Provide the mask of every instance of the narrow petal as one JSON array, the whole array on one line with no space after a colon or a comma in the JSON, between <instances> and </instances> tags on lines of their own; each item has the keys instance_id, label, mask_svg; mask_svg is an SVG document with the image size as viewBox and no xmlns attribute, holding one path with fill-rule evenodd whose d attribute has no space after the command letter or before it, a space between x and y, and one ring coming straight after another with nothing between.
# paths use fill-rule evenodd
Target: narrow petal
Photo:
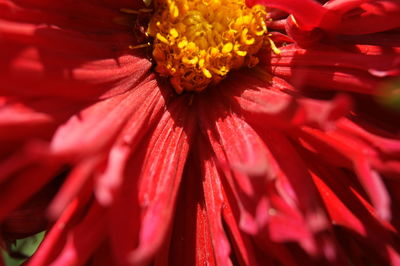
<instances>
[{"instance_id":1,"label":"narrow petal","mask_svg":"<svg viewBox=\"0 0 400 266\"><path fill-rule=\"evenodd\" d=\"M291 67L287 66L275 66L271 68L271 73L287 80L294 86L300 89L306 87L319 88L327 90L355 92L365 94L377 94L381 80L367 73L352 69L347 69L341 68L335 69L324 67L315 67L295 66Z\"/></svg>"},{"instance_id":2,"label":"narrow petal","mask_svg":"<svg viewBox=\"0 0 400 266\"><path fill-rule=\"evenodd\" d=\"M58 218L53 225L46 234L44 239L38 249L30 260L28 265L48 265L59 255L61 250L65 247L67 236L73 226L80 222L84 214L87 213L88 208L88 204L91 200L92 193L91 186L85 186L85 188L80 190L79 193L72 202L69 203Z\"/></svg>"},{"instance_id":3,"label":"narrow petal","mask_svg":"<svg viewBox=\"0 0 400 266\"><path fill-rule=\"evenodd\" d=\"M229 160L229 165L239 171L252 175L262 175L268 172L268 164L266 158L266 151L265 146L257 135L247 123L229 110L227 111L224 105L216 101L212 104L215 104L214 108L207 110L206 105L200 105L199 108L203 113L200 117L204 131L212 139L216 137L220 142L221 147ZM210 121L215 121L215 125L213 125Z\"/></svg>"},{"instance_id":4,"label":"narrow petal","mask_svg":"<svg viewBox=\"0 0 400 266\"><path fill-rule=\"evenodd\" d=\"M132 154L148 132L159 120L165 109L165 103L167 100L158 93L155 93L152 97L147 98L135 112L130 119L118 137L108 156L106 169L101 173L97 179L96 190L96 194L97 198L101 204L110 205L112 202L116 191L123 182L124 172L129 159L132 155Z\"/></svg>"},{"instance_id":5,"label":"narrow petal","mask_svg":"<svg viewBox=\"0 0 400 266\"><path fill-rule=\"evenodd\" d=\"M334 13L329 10L325 8L317 2L312 0L304 0L300 1L296 0L257 0L248 0L247 3L251 5L258 4L262 4L266 6L280 9L285 11L290 14L293 14L296 19L301 27L305 30L310 30L316 27L323 25L336 25L338 18Z\"/></svg>"},{"instance_id":6,"label":"narrow petal","mask_svg":"<svg viewBox=\"0 0 400 266\"><path fill-rule=\"evenodd\" d=\"M88 213L84 219L76 226L71 229L67 236L66 243L59 255L51 264L57 266L68 265L82 265L87 261L90 255L101 243L105 236L106 221L105 216L105 210L98 206L95 205L90 208Z\"/></svg>"},{"instance_id":7,"label":"narrow petal","mask_svg":"<svg viewBox=\"0 0 400 266\"><path fill-rule=\"evenodd\" d=\"M169 245L169 256L167 261L164 265L194 265L198 266L206 264L212 266L217 265L215 255L216 255L211 228L211 217L207 210L204 202L203 191L201 186L202 176L197 160L189 156L182 182L182 188L180 191L175 216L174 225L171 233L171 237ZM229 258L225 263L229 263Z\"/></svg>"},{"instance_id":8,"label":"narrow petal","mask_svg":"<svg viewBox=\"0 0 400 266\"><path fill-rule=\"evenodd\" d=\"M130 254L130 261L133 263L141 263L148 260L162 244L165 238L170 225L174 208L176 197L188 151L189 143L193 129L193 121L189 119L188 112L185 103L187 99L184 96L170 106L159 123L147 147L145 159L141 171L139 185L139 202L143 212L142 215L141 227L139 233L139 246Z\"/></svg>"},{"instance_id":9,"label":"narrow petal","mask_svg":"<svg viewBox=\"0 0 400 266\"><path fill-rule=\"evenodd\" d=\"M64 125L58 129L53 139L51 148L54 153L64 154L73 153L79 153L83 150L87 153L97 152L98 150L108 146L114 139L121 130L129 118L140 109L144 102L155 97L160 97L160 92L156 87L156 81L145 83L131 91L124 94L106 99L94 104L73 117ZM102 117L102 120L99 121L98 117Z\"/></svg>"},{"instance_id":10,"label":"narrow petal","mask_svg":"<svg viewBox=\"0 0 400 266\"><path fill-rule=\"evenodd\" d=\"M66 234L66 230L73 216L76 212L78 208L79 204L77 199L68 205L65 209L62 214L52 227L47 234L45 239L42 245L40 245L38 249L29 261L29 265L47 265L53 259L55 254L54 250L61 247L60 243L60 239L64 238Z\"/></svg>"},{"instance_id":11,"label":"narrow petal","mask_svg":"<svg viewBox=\"0 0 400 266\"><path fill-rule=\"evenodd\" d=\"M226 194L223 189L223 193L225 205L223 209L223 217L224 221L227 225L230 235L233 240L234 247L236 256L238 260L241 265L260 265L257 261L253 246L252 241L248 234L244 233L240 228L238 220L240 220L238 213L237 207L235 203L234 197Z\"/></svg>"},{"instance_id":12,"label":"narrow petal","mask_svg":"<svg viewBox=\"0 0 400 266\"><path fill-rule=\"evenodd\" d=\"M313 136L322 140L327 144L332 147L343 157L347 158L352 163L348 167L353 168L357 174L358 178L374 204L378 216L383 219L386 220L390 219L390 199L387 191L379 175L373 167L374 158L378 157L379 153L370 146L365 144L362 140L353 137L349 137L345 132L333 131L328 135L324 135L316 131L311 131L308 129L304 129L313 135Z\"/></svg>"},{"instance_id":13,"label":"narrow petal","mask_svg":"<svg viewBox=\"0 0 400 266\"><path fill-rule=\"evenodd\" d=\"M230 253L230 246L222 224L222 211L224 203L224 198L222 190L220 176L215 164L209 157L210 155L206 153L204 144L199 141L198 148L200 153L199 156L200 160L204 162L202 168L202 172L204 177L203 186L205 202L208 218L210 224L211 238L213 243L216 260L217 265L221 266L224 265L233 265L229 257Z\"/></svg>"},{"instance_id":14,"label":"narrow petal","mask_svg":"<svg viewBox=\"0 0 400 266\"><path fill-rule=\"evenodd\" d=\"M398 19L398 15L400 11L400 1L396 0L376 0L374 1L330 1L324 6L328 9L341 14L341 20L335 31L342 34L352 34L356 35L387 31L393 29L400 27L400 22Z\"/></svg>"},{"instance_id":15,"label":"narrow petal","mask_svg":"<svg viewBox=\"0 0 400 266\"><path fill-rule=\"evenodd\" d=\"M98 157L94 157L84 161L79 164L74 168L66 179L63 185L54 198L49 206L48 213L51 218L56 219L62 212L76 197L80 193L82 189L88 181L95 167L97 167L99 159Z\"/></svg>"},{"instance_id":16,"label":"narrow petal","mask_svg":"<svg viewBox=\"0 0 400 266\"><path fill-rule=\"evenodd\" d=\"M338 68L342 68L357 69L367 71L392 71L400 68L399 62L400 58L399 54L396 48L386 50L382 50L380 46L365 45L351 46L347 47L343 46L339 49L326 45L321 45L313 46L312 49L302 49L293 45L288 45L288 46L281 48L281 53L278 55L271 53L271 64L275 66L318 66L322 67L326 66ZM325 60L319 60L322 56Z\"/></svg>"},{"instance_id":17,"label":"narrow petal","mask_svg":"<svg viewBox=\"0 0 400 266\"><path fill-rule=\"evenodd\" d=\"M380 217L384 220L389 221L391 218L390 204L390 199L389 195L381 178L377 172L372 169L366 159L362 158L355 161L355 169L357 173L360 180L371 199L379 217Z\"/></svg>"},{"instance_id":18,"label":"narrow petal","mask_svg":"<svg viewBox=\"0 0 400 266\"><path fill-rule=\"evenodd\" d=\"M227 100L232 100L232 108L238 113L244 114L248 122L269 129L272 125L276 128L283 128L287 129L294 126L305 125L326 129L333 128L337 119L347 114L351 107L350 99L345 95L338 95L331 100L319 100L307 98L301 98L293 95L285 89L280 88L276 81L272 80L269 85L253 77L237 74L240 78L239 81L232 82L230 92L223 92ZM246 90L238 89L246 86ZM252 84L251 87L244 84Z\"/></svg>"},{"instance_id":19,"label":"narrow petal","mask_svg":"<svg viewBox=\"0 0 400 266\"><path fill-rule=\"evenodd\" d=\"M393 226L386 222L377 218L370 203L360 194L357 185L353 183L351 178L348 173L342 171L338 168L330 167L321 161L320 164L309 165L313 170L313 178L320 192L328 212L333 223L347 228L362 237L358 239L359 243L363 243L364 247L369 247L381 256L385 258L390 253L392 254L390 260L395 261L399 258L397 253L390 250L395 240L397 232ZM363 252L360 256L373 257L376 255ZM346 243L341 244L346 248Z\"/></svg>"}]
</instances>

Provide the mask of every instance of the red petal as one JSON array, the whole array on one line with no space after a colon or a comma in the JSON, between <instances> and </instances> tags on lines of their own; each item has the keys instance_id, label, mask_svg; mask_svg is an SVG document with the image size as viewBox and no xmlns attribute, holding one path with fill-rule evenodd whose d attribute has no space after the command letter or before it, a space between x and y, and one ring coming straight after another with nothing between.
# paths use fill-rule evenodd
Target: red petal
<instances>
[{"instance_id":1,"label":"red petal","mask_svg":"<svg viewBox=\"0 0 400 266\"><path fill-rule=\"evenodd\" d=\"M280 49L281 53L278 55L271 52L271 64L274 66L308 66L331 67L340 70L341 68L356 69L367 71L389 71L398 70L400 66L399 62L400 58L398 51L395 49L382 50L380 46L374 46L360 45L356 47L352 46L348 47L342 46L338 49L331 46L323 45L313 46L312 49L302 49L293 45L289 45ZM351 52L347 51L350 49L354 51ZM324 57L324 61L320 59Z\"/></svg>"},{"instance_id":2,"label":"red petal","mask_svg":"<svg viewBox=\"0 0 400 266\"><path fill-rule=\"evenodd\" d=\"M205 202L210 229L212 242L213 243L216 261L218 266L229 265L233 265L229 257L230 253L230 246L222 224L222 218L221 216L224 203L224 198L222 190L221 178L213 161L209 157L210 155L206 153L204 143L198 142L199 159L203 162L202 172L204 177L203 186Z\"/></svg>"},{"instance_id":3,"label":"red petal","mask_svg":"<svg viewBox=\"0 0 400 266\"><path fill-rule=\"evenodd\" d=\"M3 85L0 89L1 93L5 95L37 97L50 96L62 97L66 99L92 100L108 91L116 90L120 93L135 86L147 73L152 64L146 59L140 58L130 55L121 56L113 55L119 59L102 59L90 57L85 58L77 53L75 50L80 48L68 49L62 53L54 50L54 48L47 48L39 49L21 46L13 42L12 44L5 44L7 48L0 45L0 49L7 52L7 57L0 66L0 80ZM63 40L66 42L71 42L71 40ZM91 50L91 44L87 49ZM97 45L94 41L93 45Z\"/></svg>"},{"instance_id":4,"label":"red petal","mask_svg":"<svg viewBox=\"0 0 400 266\"><path fill-rule=\"evenodd\" d=\"M205 264L215 266L215 252L213 248L213 236L211 230L210 215L204 205L203 191L201 188L202 175L198 164L198 160L190 157L186 167L179 196L177 202L174 225L171 235L171 241L168 247L169 251L169 259L160 265L196 265L200 266ZM224 265L229 265L229 257L228 260L224 261Z\"/></svg>"},{"instance_id":5,"label":"red petal","mask_svg":"<svg viewBox=\"0 0 400 266\"><path fill-rule=\"evenodd\" d=\"M0 221L9 214L8 213L18 207L38 191L52 179L59 169L59 165L57 163L44 161L44 162L31 165L27 166L16 173L6 183L2 183L0 190L0 201L4 203L0 208Z\"/></svg>"},{"instance_id":6,"label":"red petal","mask_svg":"<svg viewBox=\"0 0 400 266\"><path fill-rule=\"evenodd\" d=\"M225 205L223 209L223 218L226 224L230 234L233 240L233 246L235 249L235 254L241 266L242 265L258 265L254 252L253 245L251 239L248 234L244 233L239 227L238 219L240 221L238 213L234 198L231 196L227 196L223 188L224 201ZM236 210L232 209L236 207Z\"/></svg>"},{"instance_id":7,"label":"red petal","mask_svg":"<svg viewBox=\"0 0 400 266\"><path fill-rule=\"evenodd\" d=\"M139 236L139 246L134 250L130 256L131 263L138 263L146 261L152 257L162 244L165 238L171 221L178 189L189 146L189 142L193 129L193 121L190 117L190 113L186 105L187 97L181 97L170 106L159 123L152 136L146 150L145 160L141 171L139 185L139 200L142 210L142 221Z\"/></svg>"},{"instance_id":8,"label":"red petal","mask_svg":"<svg viewBox=\"0 0 400 266\"><path fill-rule=\"evenodd\" d=\"M332 168L322 163L310 165L313 169L313 177L320 192L328 212L331 217L333 223L347 228L356 232L363 237L357 237L358 241L372 250L381 254L385 259L394 261L398 260L398 254L392 250L391 246L395 245L394 243L397 232L391 225L378 219L373 212L372 206L357 191L357 186L351 180L351 176L338 168ZM363 256L373 257L376 255L363 252ZM342 243L345 250L347 243ZM387 258L388 253L390 253L390 258Z\"/></svg>"},{"instance_id":9,"label":"red petal","mask_svg":"<svg viewBox=\"0 0 400 266\"><path fill-rule=\"evenodd\" d=\"M324 249L327 246L316 246L319 233L326 232L329 228L329 224L324 213L319 203L319 199L305 163L296 150L285 136L278 132L268 131L263 134L264 141L267 143L282 172L278 176L277 185L282 198L285 202L280 203L287 204L288 206L281 205L282 209L277 206L273 206L277 213L271 217L271 226L275 226L271 230L272 235L279 238L281 237L297 241L311 254L317 254L317 252L321 252L320 248Z\"/></svg>"},{"instance_id":10,"label":"red petal","mask_svg":"<svg viewBox=\"0 0 400 266\"><path fill-rule=\"evenodd\" d=\"M372 170L373 163L379 155L374 148L361 140L353 137L349 137L346 133L339 130L333 131L328 134L324 134L304 128L303 130L309 132L315 137L321 139L344 157L351 161L353 165L347 167L352 167L356 171L359 180L373 202L378 215L383 219L390 219L390 199L381 179L374 168Z\"/></svg>"},{"instance_id":11,"label":"red petal","mask_svg":"<svg viewBox=\"0 0 400 266\"><path fill-rule=\"evenodd\" d=\"M355 34L353 35L367 34L377 32L382 32L400 27L399 15L400 9L400 1L396 0L376 0L372 1L330 1L325 5L328 9L341 14L341 20L335 31L344 34Z\"/></svg>"},{"instance_id":12,"label":"red petal","mask_svg":"<svg viewBox=\"0 0 400 266\"><path fill-rule=\"evenodd\" d=\"M64 125L58 129L52 141L51 148L54 153L63 154L75 154L79 153L82 157L82 150L87 154L94 153L108 146L116 137L124 126L128 119L135 114L146 101L152 102L152 99L160 97L160 92L156 86L156 82L154 81L142 84L136 88L124 94L115 96L99 102L89 107L77 115L73 117Z\"/></svg>"},{"instance_id":13,"label":"red petal","mask_svg":"<svg viewBox=\"0 0 400 266\"><path fill-rule=\"evenodd\" d=\"M91 175L94 170L98 165L99 157L94 157L86 160L78 164L71 172L64 182L61 188L55 197L52 201L49 207L48 212L49 216L53 219L57 219L62 212L76 197L88 181Z\"/></svg>"},{"instance_id":14,"label":"red petal","mask_svg":"<svg viewBox=\"0 0 400 266\"><path fill-rule=\"evenodd\" d=\"M129 51L128 46L135 43L133 35L128 28L121 29L116 23L114 27L104 29L101 23L94 23L89 30L71 30L63 26L74 24L70 14L76 14L78 18L82 18L77 13L86 11L99 12L97 22L109 21L113 24L112 19L108 20L107 17L114 16L115 12L98 4L90 4L86 2L78 3L74 1L66 5L58 4L50 4L41 6L39 2L30 3L26 9L14 8L14 4L7 1L0 4L5 6L7 20L1 20L0 27L0 33L2 37L0 48L4 53L0 67L0 79L2 85L1 92L13 95L34 95L43 97L43 95L58 95L67 98L92 98L107 90L119 86L120 79L127 79L131 86L143 77L152 65L146 58L131 56L137 52ZM77 20L77 24L88 26L86 22ZM89 14L83 18L91 18L94 14ZM47 24L43 24L45 19L50 19ZM35 5L39 5L38 10L34 9ZM57 27L53 23L59 24ZM112 14L105 15L107 12Z\"/></svg>"},{"instance_id":15,"label":"red petal","mask_svg":"<svg viewBox=\"0 0 400 266\"><path fill-rule=\"evenodd\" d=\"M285 11L290 14L293 14L302 29L306 30L310 30L317 27L324 26L329 26L333 27L338 21L338 16L329 10L325 8L315 1L311 0L252 0L248 0L247 3L251 5L258 4L262 4L267 7L271 7L280 9Z\"/></svg>"},{"instance_id":16,"label":"red petal","mask_svg":"<svg viewBox=\"0 0 400 266\"><path fill-rule=\"evenodd\" d=\"M57 248L60 248L60 239L64 238L66 234L67 225L70 223L71 219L76 212L78 208L79 204L77 198L67 206L63 212L63 213L56 222L46 235L45 239L42 243L29 261L28 265L45 265L49 263L52 258L56 255Z\"/></svg>"},{"instance_id":17,"label":"red petal","mask_svg":"<svg viewBox=\"0 0 400 266\"><path fill-rule=\"evenodd\" d=\"M59 1L55 2L47 1L31 1L27 0L17 1L13 1L3 0L0 4L0 17L4 19L34 24L39 24L56 25L63 28L73 29L79 31L100 31L121 30L122 27L115 23L115 18L125 15L117 9L113 9L106 7L100 2L92 3L88 1ZM118 8L127 7L129 6L121 6Z\"/></svg>"},{"instance_id":18,"label":"red petal","mask_svg":"<svg viewBox=\"0 0 400 266\"><path fill-rule=\"evenodd\" d=\"M113 255L111 251L110 253L111 247L109 241L105 241L94 253L92 257L88 263L85 265L96 266L106 266L115 265L116 260Z\"/></svg>"},{"instance_id":19,"label":"red petal","mask_svg":"<svg viewBox=\"0 0 400 266\"><path fill-rule=\"evenodd\" d=\"M281 91L280 84L274 81L269 85L253 77L246 76L238 73L232 81L228 83L230 87L229 92L223 91L224 97L228 100L232 99L232 107L237 113L241 113L246 117L246 121L266 129L273 127L278 128L288 128L305 124L311 126L326 129L333 128L336 120L346 114L351 107L349 98L344 95L339 95L330 101L326 101L310 99L305 99L291 95L287 92ZM236 108L238 103L240 108Z\"/></svg>"},{"instance_id":20,"label":"red petal","mask_svg":"<svg viewBox=\"0 0 400 266\"><path fill-rule=\"evenodd\" d=\"M370 166L365 158L360 158L355 161L355 169L358 175L360 181L364 188L367 192L371 199L376 210L378 216L384 220L388 221L391 219L390 202L391 201L389 195L381 178L376 171L372 170Z\"/></svg>"},{"instance_id":21,"label":"red petal","mask_svg":"<svg viewBox=\"0 0 400 266\"><path fill-rule=\"evenodd\" d=\"M80 190L72 202L69 203L55 222L53 226L50 228L41 244L31 260L29 261L30 265L47 265L58 256L62 249L65 247L67 235L70 231L72 227L76 225L87 212L88 210L88 202L90 202L92 198L92 187L90 183L86 183Z\"/></svg>"},{"instance_id":22,"label":"red petal","mask_svg":"<svg viewBox=\"0 0 400 266\"><path fill-rule=\"evenodd\" d=\"M212 103L214 107L211 109L207 107L210 103L205 101L201 101L200 109L203 114L200 117L203 129L209 137L213 145L220 145L228 160L230 166L237 170L250 175L262 175L267 173L269 167L266 158L267 151L262 141L246 122L233 113L227 113L227 109L219 101L218 97L212 97L217 99ZM215 136L219 140L217 144L214 140ZM207 106L204 103L207 103Z\"/></svg>"},{"instance_id":23,"label":"red petal","mask_svg":"<svg viewBox=\"0 0 400 266\"><path fill-rule=\"evenodd\" d=\"M147 98L130 118L125 127L118 137L114 145L109 152L107 165L104 171L97 177L96 191L96 195L99 202L104 205L109 205L113 200L114 194L119 187L123 183L124 171L129 159L146 134L149 134L149 132L159 120L161 115L165 110L165 103L169 99L164 99L165 95L162 97L158 92L152 97Z\"/></svg>"},{"instance_id":24,"label":"red petal","mask_svg":"<svg viewBox=\"0 0 400 266\"><path fill-rule=\"evenodd\" d=\"M84 265L91 254L101 243L105 236L106 221L105 216L105 210L95 204L91 206L85 218L77 225L68 231L66 243L58 256L51 264L59 266L66 265Z\"/></svg>"}]
</instances>

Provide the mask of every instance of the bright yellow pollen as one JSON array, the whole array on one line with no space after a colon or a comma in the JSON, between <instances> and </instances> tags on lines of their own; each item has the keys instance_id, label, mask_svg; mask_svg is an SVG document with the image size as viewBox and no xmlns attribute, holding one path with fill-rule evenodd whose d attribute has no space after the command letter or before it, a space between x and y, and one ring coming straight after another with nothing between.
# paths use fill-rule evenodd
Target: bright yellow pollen
<instances>
[{"instance_id":1,"label":"bright yellow pollen","mask_svg":"<svg viewBox=\"0 0 400 266\"><path fill-rule=\"evenodd\" d=\"M264 7L257 5L251 8L246 7L244 0L156 0L155 5L156 10L149 23L148 34L154 38L153 51L153 57L157 63L156 70L162 76L169 77L178 94L185 90L192 91L201 91L209 85L217 83L225 77L229 71L243 66L252 67L259 63L255 55L264 44L271 45L268 37L266 24L267 14Z\"/></svg>"}]
</instances>

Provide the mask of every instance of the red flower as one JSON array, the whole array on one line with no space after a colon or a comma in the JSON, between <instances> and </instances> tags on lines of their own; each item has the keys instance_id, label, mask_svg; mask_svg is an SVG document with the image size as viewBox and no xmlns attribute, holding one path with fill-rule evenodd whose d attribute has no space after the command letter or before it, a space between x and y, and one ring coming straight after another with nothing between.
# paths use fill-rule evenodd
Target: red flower
<instances>
[{"instance_id":1,"label":"red flower","mask_svg":"<svg viewBox=\"0 0 400 266\"><path fill-rule=\"evenodd\" d=\"M118 265L134 264L177 265L209 264L226 265L312 265L326 264L351 265L399 265L400 143L400 114L390 105L397 96L400 68L400 0L257 1L267 6L269 37L280 50L278 54L265 45L258 53L259 64L255 68L232 71L221 82L198 93L176 93L168 80L154 72L146 49L128 49L130 45L145 41L140 30L143 25L137 17L121 12L121 8L136 10L145 6L141 3L127 0L75 1L0 0L0 237L4 243L48 229L45 239L27 265Z\"/></svg>"}]
</instances>

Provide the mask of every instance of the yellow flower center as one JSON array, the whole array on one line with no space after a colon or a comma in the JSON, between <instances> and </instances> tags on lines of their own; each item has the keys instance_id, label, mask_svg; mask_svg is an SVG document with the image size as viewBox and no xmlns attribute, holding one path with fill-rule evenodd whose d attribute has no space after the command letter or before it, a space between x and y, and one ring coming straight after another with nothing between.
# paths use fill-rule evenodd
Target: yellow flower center
<instances>
[{"instance_id":1,"label":"yellow flower center","mask_svg":"<svg viewBox=\"0 0 400 266\"><path fill-rule=\"evenodd\" d=\"M171 83L178 94L185 90L192 91L201 91L209 85L215 84L225 78L229 71L243 66L252 67L258 63L258 59L255 55L262 46L267 36L267 29L266 24L267 14L264 7L257 5L251 8L246 7L244 0L155 0L155 12L150 21L147 33L154 38L153 49L153 57L157 63L156 70L161 76L170 77Z\"/></svg>"}]
</instances>

